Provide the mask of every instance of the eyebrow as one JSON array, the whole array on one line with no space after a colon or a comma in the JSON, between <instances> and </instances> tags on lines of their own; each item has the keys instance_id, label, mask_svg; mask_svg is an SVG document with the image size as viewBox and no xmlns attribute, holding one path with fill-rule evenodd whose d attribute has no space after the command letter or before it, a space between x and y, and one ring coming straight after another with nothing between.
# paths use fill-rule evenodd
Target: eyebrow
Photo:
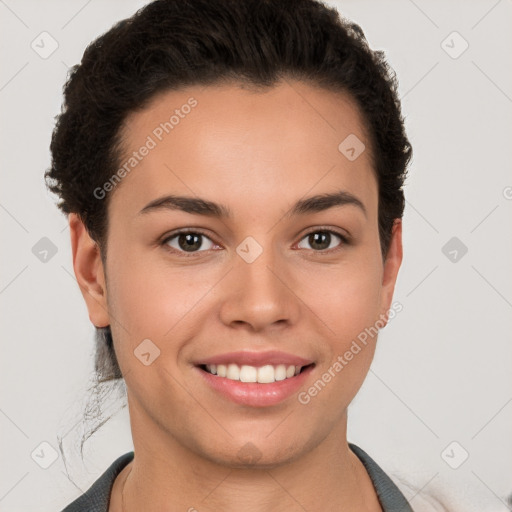
<instances>
[{"instance_id":1,"label":"eyebrow","mask_svg":"<svg viewBox=\"0 0 512 512\"><path fill-rule=\"evenodd\" d=\"M231 210L227 206L213 202L209 200L194 197L170 195L167 195L156 199L147 204L138 214L144 214L155 211L168 210L177 210L192 214L228 219L232 218ZM362 201L354 195L347 191L341 190L333 193L326 193L313 196L297 201L285 215L286 218L320 212L335 207L350 205L357 207L367 216L367 211Z\"/></svg>"}]
</instances>

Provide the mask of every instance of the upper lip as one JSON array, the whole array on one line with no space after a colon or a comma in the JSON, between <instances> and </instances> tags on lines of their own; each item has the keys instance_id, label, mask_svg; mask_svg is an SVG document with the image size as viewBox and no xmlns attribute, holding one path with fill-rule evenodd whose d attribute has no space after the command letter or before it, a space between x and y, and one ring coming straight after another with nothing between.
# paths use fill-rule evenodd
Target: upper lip
<instances>
[{"instance_id":1,"label":"upper lip","mask_svg":"<svg viewBox=\"0 0 512 512\"><path fill-rule=\"evenodd\" d=\"M307 359L291 354L280 351L271 351L259 352L241 351L226 353L217 355L200 360L195 363L197 365L203 365L236 364L240 366L244 365L253 366L274 365L285 364L283 365L306 366L312 364L312 360Z\"/></svg>"}]
</instances>

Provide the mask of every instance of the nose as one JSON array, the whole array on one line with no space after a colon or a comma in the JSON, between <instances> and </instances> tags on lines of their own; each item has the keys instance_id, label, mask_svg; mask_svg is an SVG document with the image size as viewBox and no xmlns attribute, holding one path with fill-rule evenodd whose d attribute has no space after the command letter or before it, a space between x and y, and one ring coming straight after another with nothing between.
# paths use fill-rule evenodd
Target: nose
<instances>
[{"instance_id":1,"label":"nose","mask_svg":"<svg viewBox=\"0 0 512 512\"><path fill-rule=\"evenodd\" d=\"M300 300L296 293L294 279L287 263L274 252L268 244L254 261L238 254L235 255L232 269L223 283L223 300L220 313L222 321L231 327L243 328L258 332L279 329L296 323L300 313Z\"/></svg>"}]
</instances>

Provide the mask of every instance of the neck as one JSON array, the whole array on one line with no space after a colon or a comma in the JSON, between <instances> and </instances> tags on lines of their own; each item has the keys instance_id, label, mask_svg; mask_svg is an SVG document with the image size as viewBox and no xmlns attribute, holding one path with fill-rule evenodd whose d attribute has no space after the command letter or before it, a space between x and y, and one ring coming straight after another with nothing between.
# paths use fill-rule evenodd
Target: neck
<instances>
[{"instance_id":1,"label":"neck","mask_svg":"<svg viewBox=\"0 0 512 512\"><path fill-rule=\"evenodd\" d=\"M375 489L363 465L350 449L346 440L346 413L337 430L330 433L323 441L295 459L263 466L255 464L249 467L235 467L223 464L213 458L207 458L178 442L166 432L156 428L148 430L148 423L144 424L144 436L140 430L142 417L132 411L131 417L135 456L133 461L125 468L116 481L116 492L121 491L121 499L112 500L111 511L132 512L138 510L183 510L191 512L212 512L220 510L224 512L275 512L284 510L381 511Z\"/></svg>"}]
</instances>

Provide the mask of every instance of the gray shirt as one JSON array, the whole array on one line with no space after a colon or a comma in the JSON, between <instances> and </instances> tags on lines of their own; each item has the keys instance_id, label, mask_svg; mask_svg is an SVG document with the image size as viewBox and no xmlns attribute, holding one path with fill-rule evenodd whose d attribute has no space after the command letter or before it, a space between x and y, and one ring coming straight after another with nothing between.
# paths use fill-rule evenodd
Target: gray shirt
<instances>
[{"instance_id":1,"label":"gray shirt","mask_svg":"<svg viewBox=\"0 0 512 512\"><path fill-rule=\"evenodd\" d=\"M113 484L117 476L121 471L134 457L135 452L131 451L119 457L111 465L93 484L88 490L65 508L62 512L108 512L109 501ZM413 511L403 494L388 476L366 452L352 443L348 443L351 449L361 461L366 469L375 488L383 512L413 512Z\"/></svg>"}]
</instances>

